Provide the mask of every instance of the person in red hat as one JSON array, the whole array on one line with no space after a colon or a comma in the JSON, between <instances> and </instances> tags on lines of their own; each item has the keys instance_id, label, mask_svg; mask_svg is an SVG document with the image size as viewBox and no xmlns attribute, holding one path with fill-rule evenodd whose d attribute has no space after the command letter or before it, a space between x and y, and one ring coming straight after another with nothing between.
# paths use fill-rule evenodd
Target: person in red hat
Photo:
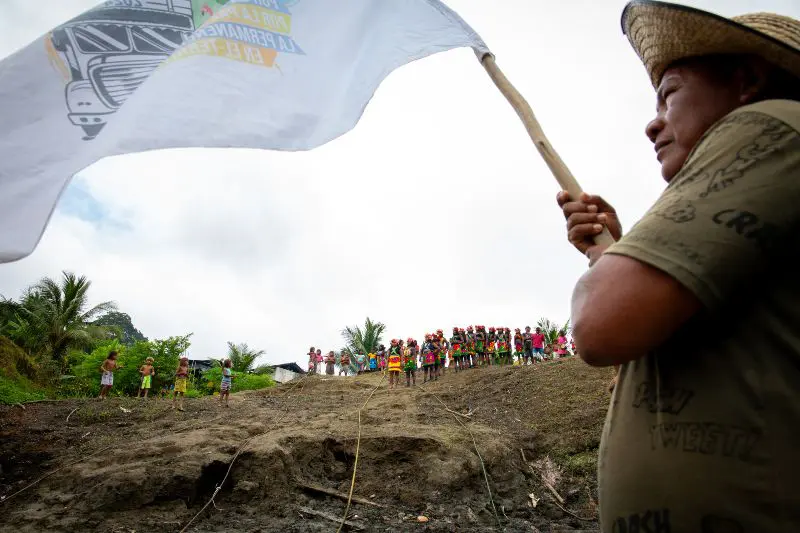
<instances>
[{"instance_id":1,"label":"person in red hat","mask_svg":"<svg viewBox=\"0 0 800 533\"><path fill-rule=\"evenodd\" d=\"M505 365L510 364L510 351L508 333L508 328L499 328L497 348L497 352L498 360L500 364Z\"/></svg>"},{"instance_id":2,"label":"person in red hat","mask_svg":"<svg viewBox=\"0 0 800 533\"><path fill-rule=\"evenodd\" d=\"M452 335L450 339L450 343L453 359L453 367L456 372L463 370L462 366L463 362L462 349L464 342L464 340L458 327L453 327Z\"/></svg>"},{"instance_id":3,"label":"person in red hat","mask_svg":"<svg viewBox=\"0 0 800 533\"><path fill-rule=\"evenodd\" d=\"M488 333L486 337L486 359L485 364L488 366L495 364L497 335L495 327L489 327Z\"/></svg>"},{"instance_id":4,"label":"person in red hat","mask_svg":"<svg viewBox=\"0 0 800 533\"><path fill-rule=\"evenodd\" d=\"M400 376L402 369L402 353L400 343L397 339L392 339L389 349L387 359L387 366L389 378L389 388L390 390L394 389L399 382Z\"/></svg>"},{"instance_id":5,"label":"person in red hat","mask_svg":"<svg viewBox=\"0 0 800 533\"><path fill-rule=\"evenodd\" d=\"M513 339L514 345L514 354L517 359L519 365L523 365L524 356L523 347L524 345L523 340L523 336L521 332L520 328L515 328L515 331Z\"/></svg>"},{"instance_id":6,"label":"person in red hat","mask_svg":"<svg viewBox=\"0 0 800 533\"><path fill-rule=\"evenodd\" d=\"M469 368L473 368L476 364L476 356L477 358L476 349L475 334L474 329L472 325L467 327L466 331L467 353L466 357Z\"/></svg>"},{"instance_id":7,"label":"person in red hat","mask_svg":"<svg viewBox=\"0 0 800 533\"><path fill-rule=\"evenodd\" d=\"M441 329L438 329L436 333L436 342L438 359L437 362L437 378L442 375L444 375L447 361L448 351L448 344Z\"/></svg>"},{"instance_id":8,"label":"person in red hat","mask_svg":"<svg viewBox=\"0 0 800 533\"><path fill-rule=\"evenodd\" d=\"M406 386L409 387L416 384L417 354L417 349L416 342L412 337L407 339L406 347L403 352L403 367L406 378Z\"/></svg>"},{"instance_id":9,"label":"person in red hat","mask_svg":"<svg viewBox=\"0 0 800 533\"><path fill-rule=\"evenodd\" d=\"M423 369L423 383L434 380L435 375L435 367L434 367L436 359L435 348L433 343L431 334L425 334L425 341L422 347Z\"/></svg>"},{"instance_id":10,"label":"person in red hat","mask_svg":"<svg viewBox=\"0 0 800 533\"><path fill-rule=\"evenodd\" d=\"M476 365L485 365L486 355L487 334L484 326L479 324L476 328L475 336L476 352Z\"/></svg>"}]
</instances>

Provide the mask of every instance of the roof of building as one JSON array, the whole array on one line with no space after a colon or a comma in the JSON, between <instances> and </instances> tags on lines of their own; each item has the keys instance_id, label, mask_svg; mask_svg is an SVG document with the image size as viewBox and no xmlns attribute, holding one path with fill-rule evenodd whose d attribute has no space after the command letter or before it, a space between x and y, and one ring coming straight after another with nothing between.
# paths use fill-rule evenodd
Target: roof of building
<instances>
[{"instance_id":1,"label":"roof of building","mask_svg":"<svg viewBox=\"0 0 800 533\"><path fill-rule=\"evenodd\" d=\"M275 368L281 368L297 373L302 374L307 373L295 362L286 363L274 365Z\"/></svg>"}]
</instances>

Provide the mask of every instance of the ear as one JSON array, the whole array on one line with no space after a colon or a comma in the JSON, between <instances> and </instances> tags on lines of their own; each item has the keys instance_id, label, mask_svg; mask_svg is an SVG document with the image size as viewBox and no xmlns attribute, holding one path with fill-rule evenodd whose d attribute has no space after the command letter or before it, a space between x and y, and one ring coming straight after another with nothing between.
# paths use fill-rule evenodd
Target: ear
<instances>
[{"instance_id":1,"label":"ear","mask_svg":"<svg viewBox=\"0 0 800 533\"><path fill-rule=\"evenodd\" d=\"M738 73L738 82L740 89L739 101L743 106L758 101L766 89L771 71L774 67L761 58L754 56L748 58L743 64Z\"/></svg>"}]
</instances>

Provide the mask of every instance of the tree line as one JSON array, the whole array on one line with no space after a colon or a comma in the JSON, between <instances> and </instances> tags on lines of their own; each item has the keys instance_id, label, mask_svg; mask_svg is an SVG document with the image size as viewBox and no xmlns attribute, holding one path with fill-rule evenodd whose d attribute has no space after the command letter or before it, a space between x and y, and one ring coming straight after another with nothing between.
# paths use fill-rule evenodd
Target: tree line
<instances>
[{"instance_id":1,"label":"tree line","mask_svg":"<svg viewBox=\"0 0 800 533\"><path fill-rule=\"evenodd\" d=\"M153 393L171 387L179 360L191 346L192 333L151 340L144 336L133 324L130 316L118 310L116 302L107 301L91 305L89 297L91 280L70 272L63 272L60 279L45 277L26 288L17 300L0 296L0 403L14 403L47 397L76 397L95 396L99 391L99 367L110 351L117 351L121 369L116 373L114 393L135 395L140 383L139 368L147 357L154 357L156 372L153 382ZM265 351L252 349L248 345L229 342L226 357L231 359L234 372L241 375L236 381L235 390L251 390L273 385L270 366L254 364ZM222 369L217 365L208 370L194 372L187 396L198 396L218 390Z\"/></svg>"}]
</instances>

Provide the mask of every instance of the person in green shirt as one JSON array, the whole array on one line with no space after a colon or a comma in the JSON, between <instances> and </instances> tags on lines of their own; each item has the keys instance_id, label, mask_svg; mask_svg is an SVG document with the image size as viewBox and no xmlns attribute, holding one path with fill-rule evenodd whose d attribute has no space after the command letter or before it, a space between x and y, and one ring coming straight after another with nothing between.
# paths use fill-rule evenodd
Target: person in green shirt
<instances>
[{"instance_id":1,"label":"person in green shirt","mask_svg":"<svg viewBox=\"0 0 800 533\"><path fill-rule=\"evenodd\" d=\"M580 357L591 365L620 367L601 441L598 466L600 517L602 532L741 532L776 533L800 530L800 429L800 252L800 21L764 12L727 19L686 6L639 0L629 3L622 15L622 28L645 66L656 93L656 115L646 128L667 186L650 210L624 236L615 210L599 196L559 194L557 199L567 220L568 241L589 258L590 268L576 284L572 298L573 335ZM593 237L606 227L616 242L609 247L594 244Z\"/></svg>"}]
</instances>

